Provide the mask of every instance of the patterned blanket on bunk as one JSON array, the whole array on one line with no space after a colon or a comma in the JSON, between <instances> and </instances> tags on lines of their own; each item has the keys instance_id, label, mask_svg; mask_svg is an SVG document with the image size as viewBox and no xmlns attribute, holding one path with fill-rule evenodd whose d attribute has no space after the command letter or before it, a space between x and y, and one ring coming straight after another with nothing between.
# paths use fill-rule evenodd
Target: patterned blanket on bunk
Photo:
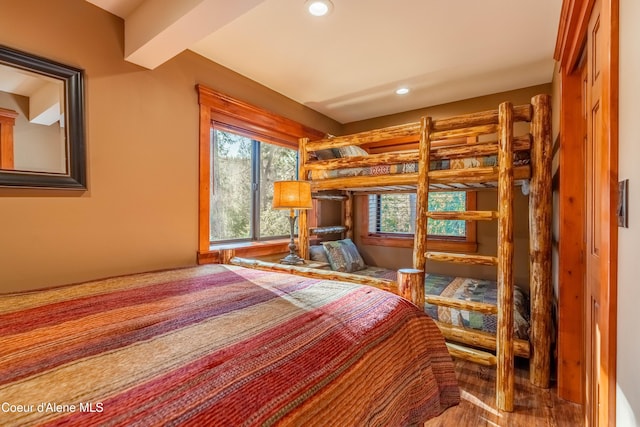
<instances>
[{"instance_id":1,"label":"patterned blanket on bunk","mask_svg":"<svg viewBox=\"0 0 640 427\"><path fill-rule=\"evenodd\" d=\"M411 304L395 295L369 287L230 266L211 265L160 272L125 276L23 294L0 295L0 426L52 425L195 425L261 426L276 425L416 425L460 401L453 364L435 322Z\"/></svg>"},{"instance_id":2,"label":"patterned blanket on bunk","mask_svg":"<svg viewBox=\"0 0 640 427\"><path fill-rule=\"evenodd\" d=\"M367 266L363 269L357 271L352 274L354 274L377 278L390 280L394 281L397 280L397 271L385 268L373 266Z\"/></svg>"},{"instance_id":3,"label":"patterned blanket on bunk","mask_svg":"<svg viewBox=\"0 0 640 427\"><path fill-rule=\"evenodd\" d=\"M425 294L434 295L469 301L489 303L496 305L497 300L497 283L493 281L456 277L443 276L432 274L427 274L425 280ZM475 329L492 333L496 333L497 319L496 315L488 315L476 312L436 306L425 302L425 312L433 318L442 322L462 327ZM514 289L514 337L527 340L529 335L529 304L527 296L517 285Z\"/></svg>"},{"instance_id":4,"label":"patterned blanket on bunk","mask_svg":"<svg viewBox=\"0 0 640 427\"><path fill-rule=\"evenodd\" d=\"M311 170L309 179L314 180L358 176L367 176L388 175L410 173L414 173L418 172L418 162L416 162L348 168L325 170ZM487 156L454 159L447 159L432 161L429 170L467 169L467 168L490 167L497 165L497 155ZM518 151L514 153L514 166L520 166L529 164L530 160L530 156L528 151Z\"/></svg>"}]
</instances>

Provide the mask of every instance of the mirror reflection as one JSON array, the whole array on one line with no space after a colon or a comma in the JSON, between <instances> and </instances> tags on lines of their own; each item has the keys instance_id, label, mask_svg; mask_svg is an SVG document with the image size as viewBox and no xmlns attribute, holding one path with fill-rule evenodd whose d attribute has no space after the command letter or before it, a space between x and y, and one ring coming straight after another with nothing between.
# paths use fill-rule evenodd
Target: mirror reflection
<instances>
[{"instance_id":1,"label":"mirror reflection","mask_svg":"<svg viewBox=\"0 0 640 427\"><path fill-rule=\"evenodd\" d=\"M0 45L0 187L43 188L86 190L85 126L84 113L84 73L82 69Z\"/></svg>"},{"instance_id":2,"label":"mirror reflection","mask_svg":"<svg viewBox=\"0 0 640 427\"><path fill-rule=\"evenodd\" d=\"M68 169L67 164L67 149L64 116L65 94L64 81L28 71L0 64L0 169L31 172L41 172L66 174Z\"/></svg>"}]
</instances>

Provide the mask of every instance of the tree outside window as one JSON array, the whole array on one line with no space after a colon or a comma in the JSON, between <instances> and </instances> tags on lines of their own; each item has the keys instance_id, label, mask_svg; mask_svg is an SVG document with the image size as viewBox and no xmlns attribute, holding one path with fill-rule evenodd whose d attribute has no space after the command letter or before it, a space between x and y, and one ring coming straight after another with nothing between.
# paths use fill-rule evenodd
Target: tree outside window
<instances>
[{"instance_id":1,"label":"tree outside window","mask_svg":"<svg viewBox=\"0 0 640 427\"><path fill-rule=\"evenodd\" d=\"M295 179L297 167L297 151L214 128L211 133L212 171L212 181L210 199L210 242L217 242L247 240L261 240L287 236L289 232L289 218L280 211L272 209L273 189L273 182L281 180Z\"/></svg>"},{"instance_id":2,"label":"tree outside window","mask_svg":"<svg viewBox=\"0 0 640 427\"><path fill-rule=\"evenodd\" d=\"M416 215L416 193L398 193L396 194L378 194L369 196L369 233L376 234L397 234L411 235L415 233ZM429 192L429 211L465 211L467 202L466 192L456 191L452 192ZM467 234L466 220L434 220L430 218L428 222L428 235L436 237L464 238Z\"/></svg>"}]
</instances>

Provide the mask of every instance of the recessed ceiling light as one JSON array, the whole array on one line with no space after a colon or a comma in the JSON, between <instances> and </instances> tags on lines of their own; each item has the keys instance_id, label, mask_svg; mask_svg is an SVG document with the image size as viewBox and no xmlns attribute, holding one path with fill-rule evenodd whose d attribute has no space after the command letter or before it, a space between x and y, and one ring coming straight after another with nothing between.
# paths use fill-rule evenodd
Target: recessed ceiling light
<instances>
[{"instance_id":1,"label":"recessed ceiling light","mask_svg":"<svg viewBox=\"0 0 640 427\"><path fill-rule=\"evenodd\" d=\"M410 92L409 88L403 87L398 89L397 89L395 93L398 95L404 95Z\"/></svg>"},{"instance_id":2,"label":"recessed ceiling light","mask_svg":"<svg viewBox=\"0 0 640 427\"><path fill-rule=\"evenodd\" d=\"M306 2L306 6L310 14L317 16L323 16L327 14L332 10L333 6L332 2L329 0L309 0Z\"/></svg>"}]
</instances>

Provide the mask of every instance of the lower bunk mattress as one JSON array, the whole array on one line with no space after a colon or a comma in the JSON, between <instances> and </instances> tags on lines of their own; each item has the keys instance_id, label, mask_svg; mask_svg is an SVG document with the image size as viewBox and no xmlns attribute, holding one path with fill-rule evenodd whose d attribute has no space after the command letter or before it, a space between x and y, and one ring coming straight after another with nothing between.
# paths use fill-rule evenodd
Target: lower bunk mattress
<instances>
[{"instance_id":1,"label":"lower bunk mattress","mask_svg":"<svg viewBox=\"0 0 640 427\"><path fill-rule=\"evenodd\" d=\"M425 274L425 295L431 295L447 297L467 301L480 302L497 305L497 283L494 281L461 277L456 277L433 274ZM483 314L478 312L438 306L426 303L423 310L432 318L440 322L460 327L473 329L494 334L497 328L497 315ZM530 308L528 296L520 287L514 286L514 337L529 341L530 321ZM367 265L364 269L353 272L352 274L361 275L394 281L398 278L396 270Z\"/></svg>"},{"instance_id":2,"label":"lower bunk mattress","mask_svg":"<svg viewBox=\"0 0 640 427\"><path fill-rule=\"evenodd\" d=\"M396 295L366 286L221 265L205 266L119 277L33 292L0 296L0 426L57 425L79 426L96 425L225 425L232 426L301 425L417 425L458 403L460 398L453 363L437 325L417 307Z\"/></svg>"},{"instance_id":3,"label":"lower bunk mattress","mask_svg":"<svg viewBox=\"0 0 640 427\"><path fill-rule=\"evenodd\" d=\"M452 298L469 301L487 303L497 305L497 285L496 281L458 277L444 276L433 274L427 274L425 278L425 294ZM435 320L460 327L469 328L492 333L496 333L497 323L497 316L453 308L443 307L425 303L425 312ZM514 289L514 337L525 340L529 339L530 320L528 296L517 285Z\"/></svg>"}]
</instances>

